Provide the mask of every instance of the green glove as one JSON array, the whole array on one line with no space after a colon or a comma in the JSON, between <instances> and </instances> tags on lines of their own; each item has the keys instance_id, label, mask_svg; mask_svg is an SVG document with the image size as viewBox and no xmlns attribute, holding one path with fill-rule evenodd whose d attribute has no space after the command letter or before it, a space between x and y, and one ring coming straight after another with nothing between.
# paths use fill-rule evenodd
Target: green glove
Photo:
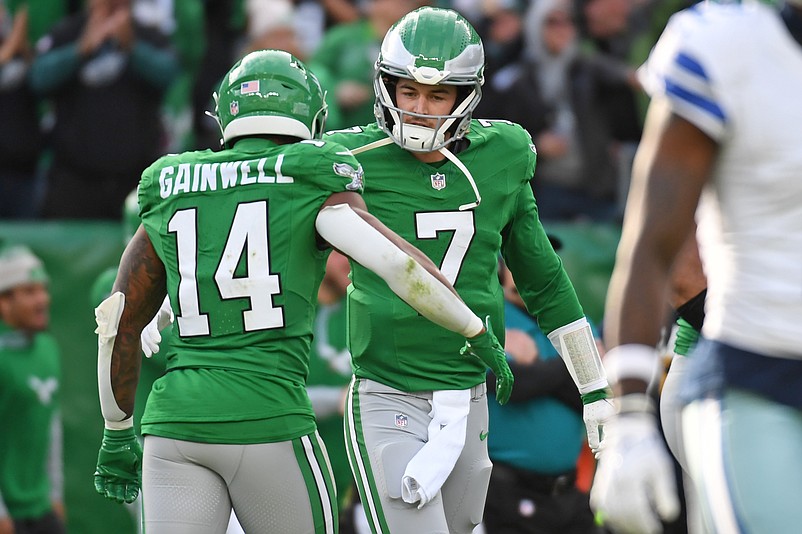
<instances>
[{"instance_id":1,"label":"green glove","mask_svg":"<svg viewBox=\"0 0 802 534\"><path fill-rule=\"evenodd\" d=\"M103 440L99 451L96 470L94 474L94 482L96 491L107 498L120 503L131 503L135 501L138 495L141 483L142 448L133 428L122 430L116 430L104 429Z\"/></svg>"},{"instance_id":2,"label":"green glove","mask_svg":"<svg viewBox=\"0 0 802 534\"><path fill-rule=\"evenodd\" d=\"M502 406L509 400L512 390L514 379L513 374L507 362L505 351L494 334L488 315L484 320L486 331L467 340L465 345L460 351L460 355L470 355L477 358L492 370L496 377L496 399Z\"/></svg>"}]
</instances>

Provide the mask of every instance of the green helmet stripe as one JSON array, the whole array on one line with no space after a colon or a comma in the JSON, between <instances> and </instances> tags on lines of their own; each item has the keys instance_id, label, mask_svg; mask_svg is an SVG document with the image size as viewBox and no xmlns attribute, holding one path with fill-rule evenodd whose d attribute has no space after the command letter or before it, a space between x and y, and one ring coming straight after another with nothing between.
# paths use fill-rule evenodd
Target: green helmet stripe
<instances>
[{"instance_id":1,"label":"green helmet stripe","mask_svg":"<svg viewBox=\"0 0 802 534\"><path fill-rule=\"evenodd\" d=\"M462 54L469 45L477 45L481 43L480 38L471 25L461 16L454 11L435 8L413 12L417 16L403 18L396 29L406 49L414 52L416 67L426 66L444 70L447 61L456 58Z\"/></svg>"}]
</instances>

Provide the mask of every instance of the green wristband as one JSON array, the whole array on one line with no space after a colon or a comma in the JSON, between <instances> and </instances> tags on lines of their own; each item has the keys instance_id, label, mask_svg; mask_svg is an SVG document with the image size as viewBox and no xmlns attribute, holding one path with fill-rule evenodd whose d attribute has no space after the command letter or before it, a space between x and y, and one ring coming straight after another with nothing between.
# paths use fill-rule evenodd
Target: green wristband
<instances>
[{"instance_id":1,"label":"green wristband","mask_svg":"<svg viewBox=\"0 0 802 534\"><path fill-rule=\"evenodd\" d=\"M595 390L581 395L583 405L585 405L610 397L606 388Z\"/></svg>"}]
</instances>

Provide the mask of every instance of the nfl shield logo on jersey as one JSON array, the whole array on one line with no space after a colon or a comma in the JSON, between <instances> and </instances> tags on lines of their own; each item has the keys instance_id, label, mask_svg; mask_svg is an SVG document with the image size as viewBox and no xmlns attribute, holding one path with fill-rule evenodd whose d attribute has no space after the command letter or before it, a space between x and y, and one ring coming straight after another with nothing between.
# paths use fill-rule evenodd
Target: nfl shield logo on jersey
<instances>
[{"instance_id":1,"label":"nfl shield logo on jersey","mask_svg":"<svg viewBox=\"0 0 802 534\"><path fill-rule=\"evenodd\" d=\"M431 175L431 183L433 188L437 190L443 190L446 186L446 176L440 172L435 174Z\"/></svg>"},{"instance_id":2,"label":"nfl shield logo on jersey","mask_svg":"<svg viewBox=\"0 0 802 534\"><path fill-rule=\"evenodd\" d=\"M238 101L232 101L230 104L230 113L233 117L234 116L238 115L239 111L239 106Z\"/></svg>"},{"instance_id":3,"label":"nfl shield logo on jersey","mask_svg":"<svg viewBox=\"0 0 802 534\"><path fill-rule=\"evenodd\" d=\"M396 414L395 417L395 426L399 428L404 428L408 426L408 418L406 415L402 414Z\"/></svg>"}]
</instances>

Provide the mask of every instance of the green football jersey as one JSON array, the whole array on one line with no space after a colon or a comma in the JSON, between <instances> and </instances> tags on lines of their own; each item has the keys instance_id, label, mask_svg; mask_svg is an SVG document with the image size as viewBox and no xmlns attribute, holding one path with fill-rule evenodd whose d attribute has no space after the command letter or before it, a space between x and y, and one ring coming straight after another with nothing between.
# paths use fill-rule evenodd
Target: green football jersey
<instances>
[{"instance_id":1,"label":"green football jersey","mask_svg":"<svg viewBox=\"0 0 802 534\"><path fill-rule=\"evenodd\" d=\"M172 344L167 354L167 373L155 382L142 419L142 433L197 441L224 443L255 443L292 439L315 430L314 419L305 388L317 293L328 252L319 249L314 221L324 201L334 192L361 191L362 181L358 163L349 151L333 143L312 140L281 146L263 139L242 139L231 149L215 152L211 150L164 156L144 171L139 188L140 215L155 250L166 267L168 292L175 315Z\"/></svg>"},{"instance_id":2,"label":"green football jersey","mask_svg":"<svg viewBox=\"0 0 802 534\"><path fill-rule=\"evenodd\" d=\"M479 207L462 211L458 208L477 199L467 178L451 161L425 164L394 143L358 154L365 173L364 198L370 211L389 227L416 246L437 264L469 307L479 316L491 315L495 332L504 343L503 292L497 275L499 254L503 255L516 280L517 286L530 312L538 318L541 328L547 333L584 316L572 286L537 217L537 208L529 182L535 170L536 150L528 133L516 124L505 121L473 120L465 148L457 156L472 174L482 199ZM349 290L349 340L356 376L372 379L406 392L469 388L485 380L485 368L480 362L458 355L465 339L426 320L393 294L380 277L352 262L352 285ZM354 149L386 137L376 124L331 132L323 138Z\"/></svg>"}]
</instances>

